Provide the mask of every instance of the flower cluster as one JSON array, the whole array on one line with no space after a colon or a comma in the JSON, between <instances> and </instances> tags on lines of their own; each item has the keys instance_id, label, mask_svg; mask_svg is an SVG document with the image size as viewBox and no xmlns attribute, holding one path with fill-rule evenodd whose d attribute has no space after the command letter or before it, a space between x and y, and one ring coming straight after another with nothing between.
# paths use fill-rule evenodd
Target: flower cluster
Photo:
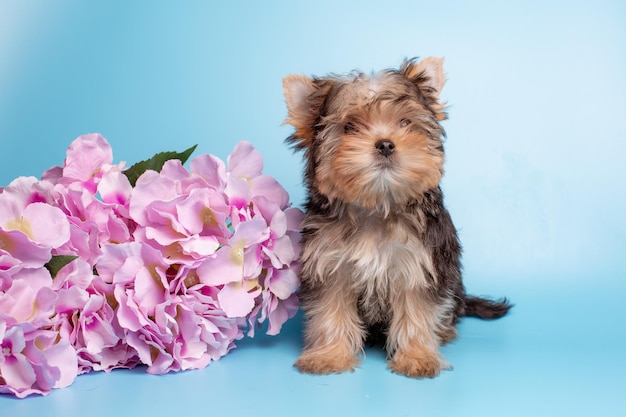
<instances>
[{"instance_id":1,"label":"flower cluster","mask_svg":"<svg viewBox=\"0 0 626 417\"><path fill-rule=\"evenodd\" d=\"M209 154L192 159L187 170L180 159L166 159L159 171L146 169L133 184L123 163L114 165L111 146L101 135L93 134L79 137L69 146L63 166L47 170L40 179L22 176L0 191L0 393L10 393L20 397L49 393L51 389L67 386L81 373L146 365L149 374L205 367L230 351L245 332L252 337L256 328L266 321L268 334L277 334L286 320L294 315L298 308L296 275L301 210L289 206L288 194L272 177L262 174L262 157L248 142L239 143L225 162Z\"/></svg>"}]
</instances>

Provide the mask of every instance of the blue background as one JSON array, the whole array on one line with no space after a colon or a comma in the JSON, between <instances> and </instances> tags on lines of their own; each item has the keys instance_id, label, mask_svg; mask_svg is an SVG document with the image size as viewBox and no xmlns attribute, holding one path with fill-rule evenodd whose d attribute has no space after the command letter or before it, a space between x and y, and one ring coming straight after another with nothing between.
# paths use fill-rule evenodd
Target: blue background
<instances>
[{"instance_id":1,"label":"blue background","mask_svg":"<svg viewBox=\"0 0 626 417\"><path fill-rule=\"evenodd\" d=\"M136 162L162 150L182 150L198 142L197 155L210 152L224 159L240 139L251 141L264 157L266 171L286 187L296 205L302 203L301 160L282 143L292 130L281 124L286 114L280 79L287 74L344 73L356 68L368 71L398 66L405 57L443 55L449 80L442 95L449 103L446 174L442 186L464 246L465 284L471 293L509 296L516 305L510 316L492 323L467 318L460 326L460 339L442 350L454 369L433 380L413 380L388 372L382 351L369 350L361 368L354 373L320 377L301 375L291 366L300 351L301 316L289 322L279 336L244 340L227 356L203 370L160 376L146 375L142 369L80 376L71 387L55 391L49 396L21 400L0 396L1 416L93 416L166 414L296 416L364 415L389 416L626 416L626 221L626 3L619 1L379 1L186 1L0 1L0 184L5 185L19 175L40 175L43 170L62 163L67 145L80 134L100 131L112 144L115 161Z\"/></svg>"}]
</instances>

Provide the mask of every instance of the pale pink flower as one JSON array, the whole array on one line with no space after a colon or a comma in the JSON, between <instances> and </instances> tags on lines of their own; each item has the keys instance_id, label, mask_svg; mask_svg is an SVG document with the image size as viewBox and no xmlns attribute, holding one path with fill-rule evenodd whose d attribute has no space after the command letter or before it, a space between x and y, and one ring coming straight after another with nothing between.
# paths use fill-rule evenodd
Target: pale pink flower
<instances>
[{"instance_id":1,"label":"pale pink flower","mask_svg":"<svg viewBox=\"0 0 626 417\"><path fill-rule=\"evenodd\" d=\"M149 316L154 316L155 307L166 300L169 286L165 274L168 267L159 251L145 244L137 242L129 242L115 245L107 245L102 248L102 256L96 265L97 271L102 280L113 285L116 298L120 306L118 312L118 318L125 327L133 331L146 324Z\"/></svg>"},{"instance_id":2,"label":"pale pink flower","mask_svg":"<svg viewBox=\"0 0 626 417\"><path fill-rule=\"evenodd\" d=\"M151 322L136 331L127 333L126 343L136 351L141 363L147 365L147 372L154 374L163 374L172 371L176 371L180 370L180 366L176 363L172 354L168 347L172 342L173 337L171 333L162 331L155 322ZM162 319L162 314L158 319Z\"/></svg>"},{"instance_id":3,"label":"pale pink flower","mask_svg":"<svg viewBox=\"0 0 626 417\"><path fill-rule=\"evenodd\" d=\"M198 178L202 180L206 186L219 192L223 192L226 186L226 168L224 163L221 159L209 154L205 154L194 158L190 161L190 170L194 178Z\"/></svg>"},{"instance_id":4,"label":"pale pink flower","mask_svg":"<svg viewBox=\"0 0 626 417\"><path fill-rule=\"evenodd\" d=\"M68 220L70 223L70 237L68 241L54 251L56 255L71 255L78 256L92 267L101 255L100 244L100 230L94 222L88 220L84 221L75 216L69 216Z\"/></svg>"},{"instance_id":5,"label":"pale pink flower","mask_svg":"<svg viewBox=\"0 0 626 417\"><path fill-rule=\"evenodd\" d=\"M247 222L239 223L228 243L220 248L216 253L214 257L208 258L198 267L197 272L201 283L212 286L222 286L218 296L221 307L229 317L242 317L251 312L255 304L255 298L260 294L261 288L258 282L258 277L262 271L261 243L269 238L269 228L262 218L257 217Z\"/></svg>"},{"instance_id":6,"label":"pale pink flower","mask_svg":"<svg viewBox=\"0 0 626 417\"><path fill-rule=\"evenodd\" d=\"M105 204L120 205L126 208L129 201L132 190L132 187L127 176L120 171L116 170L111 170L103 175L97 187L97 190L102 199ZM123 213L128 217L127 212Z\"/></svg>"},{"instance_id":7,"label":"pale pink flower","mask_svg":"<svg viewBox=\"0 0 626 417\"><path fill-rule=\"evenodd\" d=\"M3 378L0 382L0 392L10 392L19 397L26 397L36 382L37 377L31 364L23 353L26 345L24 337L23 331L20 327L16 326L7 329L7 324L0 315L0 374Z\"/></svg>"},{"instance_id":8,"label":"pale pink flower","mask_svg":"<svg viewBox=\"0 0 626 417\"><path fill-rule=\"evenodd\" d=\"M77 360L76 353L72 346L65 340L60 339L55 331L47 330L36 330L25 335L26 341L25 355L32 364L37 376L37 386L41 390L41 394L45 394L53 388L60 388L68 386L72 384L77 374Z\"/></svg>"},{"instance_id":9,"label":"pale pink flower","mask_svg":"<svg viewBox=\"0 0 626 417\"><path fill-rule=\"evenodd\" d=\"M15 180L0 193L0 255L9 255L23 262L29 267L40 267L50 259L52 249L61 246L69 239L69 223L66 217L60 209L40 200L46 200L49 196L43 195L47 193L37 191L35 187L30 190L25 189L38 183L35 179L22 177Z\"/></svg>"},{"instance_id":10,"label":"pale pink flower","mask_svg":"<svg viewBox=\"0 0 626 417\"><path fill-rule=\"evenodd\" d=\"M266 313L269 319L268 334L275 335L279 333L283 324L297 313L299 305L296 292L300 283L293 267L289 269L273 270L272 274L267 276L266 284L271 295L270 300L266 308Z\"/></svg>"},{"instance_id":11,"label":"pale pink flower","mask_svg":"<svg viewBox=\"0 0 626 417\"><path fill-rule=\"evenodd\" d=\"M245 278L250 278L260 275L262 260L259 251L259 244L265 241L269 236L269 228L263 219L258 217L249 221L238 224L233 235L224 246L219 249L214 256L206 259L203 264L198 267L198 274L203 284L214 286L235 282L240 282Z\"/></svg>"},{"instance_id":12,"label":"pale pink flower","mask_svg":"<svg viewBox=\"0 0 626 417\"><path fill-rule=\"evenodd\" d=\"M263 244L263 252L271 262L274 268L282 268L290 265L296 261L299 255L299 241L300 237L299 230L303 215L302 211L296 208L291 208L284 210L280 209L278 205L261 196L257 196L254 201L255 210L266 220L269 225L270 231L269 239Z\"/></svg>"},{"instance_id":13,"label":"pale pink flower","mask_svg":"<svg viewBox=\"0 0 626 417\"><path fill-rule=\"evenodd\" d=\"M186 289L183 294L171 298L156 306L154 321L138 330L128 335L128 344L136 349L142 362L148 365L148 373L164 373L172 371L203 368L213 360L217 360L235 346L233 341L242 337L240 326L244 323L239 319L226 317L225 313L219 309L217 300L211 295L203 293L208 287L195 286L194 288Z\"/></svg>"},{"instance_id":14,"label":"pale pink flower","mask_svg":"<svg viewBox=\"0 0 626 417\"><path fill-rule=\"evenodd\" d=\"M293 293L288 298L281 300L275 297L271 297L269 302L266 306L266 313L268 317L268 323L267 335L277 335L281 330L284 323L289 319L295 316L299 308L299 302L297 294Z\"/></svg>"},{"instance_id":15,"label":"pale pink flower","mask_svg":"<svg viewBox=\"0 0 626 417\"><path fill-rule=\"evenodd\" d=\"M101 201L91 192L77 184L70 184L67 189L57 185L60 195L58 205L62 208L70 222L79 229L89 234L96 233L92 238L97 240L89 244L74 242L69 242L69 247L86 246L97 254L94 244L109 242L115 243L128 241L130 237L130 222L127 217L119 214L125 210L124 206L117 204L108 204ZM78 237L75 233L71 237Z\"/></svg>"},{"instance_id":16,"label":"pale pink flower","mask_svg":"<svg viewBox=\"0 0 626 417\"><path fill-rule=\"evenodd\" d=\"M179 322L181 327L182 340L188 345L181 352L187 351L186 356L188 365L182 364L182 369L198 368L199 363L190 359L192 351L189 346L193 346L203 351L200 360L217 360L234 348L234 341L243 338L241 327L243 323L241 319L227 317L224 311L220 308L216 299L201 288L192 289L180 296L184 310L194 313L193 321L186 320L184 316L180 316ZM200 342L205 346L200 346L196 342ZM194 323L193 327L188 325ZM193 345L189 342L195 342Z\"/></svg>"},{"instance_id":17,"label":"pale pink flower","mask_svg":"<svg viewBox=\"0 0 626 417\"><path fill-rule=\"evenodd\" d=\"M79 373L102 370L107 371L120 367L132 367L135 363L131 363L135 353L128 350L123 340L124 332L116 320L115 312L106 299L113 296L112 286L103 282L101 278L92 274L93 267L80 258L74 260L60 270L54 279L52 284L58 295L55 305L56 314L53 318L54 327L64 339L67 339L76 350L79 363Z\"/></svg>"},{"instance_id":18,"label":"pale pink flower","mask_svg":"<svg viewBox=\"0 0 626 417\"><path fill-rule=\"evenodd\" d=\"M127 355L124 353L118 359L111 361L110 356L107 359L103 354L108 351L117 347L123 336L122 332L117 333L113 324L114 320L114 310L108 305L104 296L97 294L93 294L89 298L80 312L75 330L77 339L75 346L82 363L94 370L108 370L112 367L119 366L119 359L125 359Z\"/></svg>"},{"instance_id":19,"label":"pale pink flower","mask_svg":"<svg viewBox=\"0 0 626 417\"><path fill-rule=\"evenodd\" d=\"M79 137L73 141L67 149L66 156L62 170L62 176L58 179L58 183L66 185L77 183L86 190L95 195L98 190L99 184L105 174L112 172L121 172L124 168L124 163L114 166L112 165L113 159L112 149L109 143L99 134L87 134ZM54 177L53 172L49 172L47 177ZM127 190L126 186L123 187Z\"/></svg>"},{"instance_id":20,"label":"pale pink flower","mask_svg":"<svg viewBox=\"0 0 626 417\"><path fill-rule=\"evenodd\" d=\"M67 340L63 340L55 330L45 330L52 327L51 317L53 316L57 295L50 287L51 279L47 270L40 268L36 269L22 269L14 275L10 287L0 298L0 327L4 327L4 332L0 329L2 353L0 357L0 374L6 385L0 385L0 392L11 392L20 398L34 393L47 394L52 388L67 386L72 382L77 373L77 364L76 353Z\"/></svg>"},{"instance_id":21,"label":"pale pink flower","mask_svg":"<svg viewBox=\"0 0 626 417\"><path fill-rule=\"evenodd\" d=\"M48 330L36 330L26 333L21 326L15 325L8 328L0 315L0 376L0 393L10 392L21 398L34 394L46 395L54 388L66 387L72 383L77 374L77 361L75 352L68 342L59 338L56 332Z\"/></svg>"},{"instance_id":22,"label":"pale pink flower","mask_svg":"<svg viewBox=\"0 0 626 417\"><path fill-rule=\"evenodd\" d=\"M167 161L160 174L150 170L139 178L131 195L130 214L138 225L134 235L136 240L148 243L161 250L168 263L175 264L196 265L206 257L212 255L219 246L228 228L226 220L230 210L226 203L222 194L209 187L199 177L196 182L178 161Z\"/></svg>"},{"instance_id":23,"label":"pale pink flower","mask_svg":"<svg viewBox=\"0 0 626 417\"><path fill-rule=\"evenodd\" d=\"M11 317L15 322L24 324L25 329L30 330L45 326L50 324L50 318L54 312L54 305L57 295L51 288L51 278L49 273L45 268L29 269L25 268L15 274L12 278L11 286L4 292L0 298L0 312L7 317Z\"/></svg>"},{"instance_id":24,"label":"pale pink flower","mask_svg":"<svg viewBox=\"0 0 626 417\"><path fill-rule=\"evenodd\" d=\"M287 209L289 201L289 196L282 186L274 179L270 176L262 174L263 164L262 158L259 152L248 142L242 140L234 149L227 159L228 186L226 188L226 193L231 199L231 204L240 207L246 204L254 197L259 196L263 196L276 204L282 209ZM246 184L249 190L246 190Z\"/></svg>"}]
</instances>

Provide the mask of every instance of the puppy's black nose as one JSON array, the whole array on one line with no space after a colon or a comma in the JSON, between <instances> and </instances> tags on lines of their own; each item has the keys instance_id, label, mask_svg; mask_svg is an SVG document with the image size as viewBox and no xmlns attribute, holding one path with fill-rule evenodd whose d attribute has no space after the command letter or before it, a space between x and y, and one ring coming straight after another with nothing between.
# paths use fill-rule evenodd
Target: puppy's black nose
<instances>
[{"instance_id":1,"label":"puppy's black nose","mask_svg":"<svg viewBox=\"0 0 626 417\"><path fill-rule=\"evenodd\" d=\"M395 148L395 144L390 140L386 139L383 139L376 142L375 146L379 153L385 157L388 157L394 152Z\"/></svg>"}]
</instances>

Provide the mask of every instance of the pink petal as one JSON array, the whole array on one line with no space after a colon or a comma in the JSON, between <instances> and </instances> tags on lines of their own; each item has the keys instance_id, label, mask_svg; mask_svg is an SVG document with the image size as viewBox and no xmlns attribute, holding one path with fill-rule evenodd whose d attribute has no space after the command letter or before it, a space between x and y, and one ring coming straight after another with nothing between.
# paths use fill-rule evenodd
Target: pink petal
<instances>
[{"instance_id":1,"label":"pink petal","mask_svg":"<svg viewBox=\"0 0 626 417\"><path fill-rule=\"evenodd\" d=\"M86 290L73 285L72 287L58 291L58 296L55 308L58 313L76 311L82 310L89 300L89 294Z\"/></svg>"},{"instance_id":2,"label":"pink petal","mask_svg":"<svg viewBox=\"0 0 626 417\"><path fill-rule=\"evenodd\" d=\"M272 177L268 175L261 175L252 180L251 184L253 196L263 196L278 205L282 209L288 208L289 196L285 189Z\"/></svg>"},{"instance_id":3,"label":"pink petal","mask_svg":"<svg viewBox=\"0 0 626 417\"><path fill-rule=\"evenodd\" d=\"M144 230L146 239L153 240L162 246L167 246L177 242L186 237L184 233L179 232L168 226L155 224L154 226L146 226Z\"/></svg>"},{"instance_id":4,"label":"pink petal","mask_svg":"<svg viewBox=\"0 0 626 417\"><path fill-rule=\"evenodd\" d=\"M47 170L42 173L41 180L43 181L47 181L53 184L57 184L60 178L62 177L63 173L63 168L59 166L53 166Z\"/></svg>"},{"instance_id":5,"label":"pink petal","mask_svg":"<svg viewBox=\"0 0 626 417\"><path fill-rule=\"evenodd\" d=\"M209 185L219 191L223 190L226 184L226 173L224 163L220 159L208 154L204 154L194 158L190 163L190 169L192 173L200 177Z\"/></svg>"},{"instance_id":6,"label":"pink petal","mask_svg":"<svg viewBox=\"0 0 626 417\"><path fill-rule=\"evenodd\" d=\"M235 207L240 208L247 206L252 197L252 190L249 184L246 180L230 175L227 180L227 185L225 189L225 193L228 197L229 203L230 205Z\"/></svg>"},{"instance_id":7,"label":"pink petal","mask_svg":"<svg viewBox=\"0 0 626 417\"><path fill-rule=\"evenodd\" d=\"M181 246L185 253L190 255L196 259L201 259L214 254L220 245L217 239L213 236L194 236L180 242L180 246Z\"/></svg>"},{"instance_id":8,"label":"pink petal","mask_svg":"<svg viewBox=\"0 0 626 417\"><path fill-rule=\"evenodd\" d=\"M207 208L209 195L209 189L194 189L186 196L178 202L174 208L175 212L174 216L178 222L182 225L186 234L197 234L201 233L204 227L205 221L213 213L209 210L205 215L205 208Z\"/></svg>"},{"instance_id":9,"label":"pink petal","mask_svg":"<svg viewBox=\"0 0 626 417\"><path fill-rule=\"evenodd\" d=\"M3 360L0 360L0 374L6 385L16 394L23 390L30 388L36 382L36 375L32 366L26 357L21 353L25 347L24 333L20 327L12 327L5 332L4 338L0 343L0 352L3 356Z\"/></svg>"},{"instance_id":10,"label":"pink petal","mask_svg":"<svg viewBox=\"0 0 626 417\"><path fill-rule=\"evenodd\" d=\"M146 171L137 181L135 186L132 190L129 209L131 217L141 225L149 224L147 217L146 208L152 203L156 201L168 201L178 197L177 182L166 177L160 176L156 171Z\"/></svg>"},{"instance_id":11,"label":"pink petal","mask_svg":"<svg viewBox=\"0 0 626 417\"><path fill-rule=\"evenodd\" d=\"M232 284L225 285L218 295L218 299L221 307L228 317L243 317L252 311L254 304L254 300L257 294L249 293L240 283L230 283Z\"/></svg>"},{"instance_id":12,"label":"pink petal","mask_svg":"<svg viewBox=\"0 0 626 417\"><path fill-rule=\"evenodd\" d=\"M45 395L58 384L61 385L72 381L77 373L77 359L76 354L67 341L59 341L59 335L56 331L41 330L37 330L26 335L27 343L24 353L30 362L35 372L37 381L36 386L38 392ZM56 357L60 353L69 353L69 372L65 369L62 370L49 361L64 363L64 358ZM61 343L59 351L54 348ZM62 383L58 383L62 378L64 379Z\"/></svg>"},{"instance_id":13,"label":"pink petal","mask_svg":"<svg viewBox=\"0 0 626 417\"><path fill-rule=\"evenodd\" d=\"M298 208L289 208L284 211L287 219L287 229L291 231L295 231L299 232L301 229L301 224L304 218L304 213Z\"/></svg>"},{"instance_id":14,"label":"pink petal","mask_svg":"<svg viewBox=\"0 0 626 417\"><path fill-rule=\"evenodd\" d=\"M134 283L135 291L135 295L134 299L141 310L142 311L149 316L154 315L154 310L157 305L164 302L167 283L163 276L163 272L151 267L144 267L137 272Z\"/></svg>"},{"instance_id":15,"label":"pink petal","mask_svg":"<svg viewBox=\"0 0 626 417\"><path fill-rule=\"evenodd\" d=\"M254 245L250 247L245 249L243 261L244 261L244 266L243 270L244 278L248 279L257 277L261 274L262 270L263 259L262 254L262 249L261 245Z\"/></svg>"},{"instance_id":16,"label":"pink petal","mask_svg":"<svg viewBox=\"0 0 626 417\"><path fill-rule=\"evenodd\" d=\"M32 327L42 325L52 313L54 302L56 298L56 293L46 286L51 284L50 274L45 268L39 269L22 269L15 275L12 285L0 299L0 311L19 322L27 322Z\"/></svg>"},{"instance_id":17,"label":"pink petal","mask_svg":"<svg viewBox=\"0 0 626 417\"><path fill-rule=\"evenodd\" d=\"M67 242L70 237L70 227L67 217L59 208L43 203L33 203L26 207L23 212L23 218L28 221L32 235L30 237L34 242L47 247L55 248L60 246Z\"/></svg>"},{"instance_id":18,"label":"pink petal","mask_svg":"<svg viewBox=\"0 0 626 417\"><path fill-rule=\"evenodd\" d=\"M85 340L86 348L89 353L96 354L100 354L105 347L115 346L119 340L112 328L111 323L94 314L90 316L86 316L83 331L83 336Z\"/></svg>"},{"instance_id":19,"label":"pink petal","mask_svg":"<svg viewBox=\"0 0 626 417\"><path fill-rule=\"evenodd\" d=\"M92 282L94 277L93 272L93 266L87 262L80 258L77 258L72 261L61 269L57 274L53 280L53 289L57 291L64 286L71 288L77 288L86 289Z\"/></svg>"},{"instance_id":20,"label":"pink petal","mask_svg":"<svg viewBox=\"0 0 626 417\"><path fill-rule=\"evenodd\" d=\"M130 198L132 187L126 175L118 171L110 172L103 176L99 183L98 182L97 190L101 197L103 202L108 203L120 204L124 205Z\"/></svg>"},{"instance_id":21,"label":"pink petal","mask_svg":"<svg viewBox=\"0 0 626 417\"><path fill-rule=\"evenodd\" d=\"M14 258L22 262L26 267L35 268L41 267L51 259L51 249L48 247L43 247L34 243L21 231L6 231L0 230L0 254L9 254Z\"/></svg>"},{"instance_id":22,"label":"pink petal","mask_svg":"<svg viewBox=\"0 0 626 417\"><path fill-rule=\"evenodd\" d=\"M71 385L78 373L78 367L76 351L74 349L67 340L60 340L58 343L46 350L46 354L48 365L52 367L55 367L60 370L60 376L54 385L54 388L62 388Z\"/></svg>"},{"instance_id":23,"label":"pink petal","mask_svg":"<svg viewBox=\"0 0 626 417\"><path fill-rule=\"evenodd\" d=\"M33 367L26 357L24 355L18 354L17 356L5 357L4 361L0 363L0 374L2 375L4 382L16 396L21 397L20 392L30 388L35 382L37 378Z\"/></svg>"},{"instance_id":24,"label":"pink petal","mask_svg":"<svg viewBox=\"0 0 626 417\"><path fill-rule=\"evenodd\" d=\"M280 236L285 234L287 226L287 219L285 214L278 205L263 196L256 196L253 200L255 213L261 215L267 224L269 224L273 236Z\"/></svg>"},{"instance_id":25,"label":"pink petal","mask_svg":"<svg viewBox=\"0 0 626 417\"><path fill-rule=\"evenodd\" d=\"M229 207L225 202L222 194L210 189L204 188L200 189L193 189L186 198L176 205L177 219L189 235L208 233L223 235L223 229L226 229L225 221L229 213Z\"/></svg>"},{"instance_id":26,"label":"pink petal","mask_svg":"<svg viewBox=\"0 0 626 417\"><path fill-rule=\"evenodd\" d=\"M114 291L115 298L119 304L116 315L120 325L131 332L136 332L146 325L147 321L143 315L139 311L138 307L131 297L135 293L130 290L125 291L124 288L117 286Z\"/></svg>"},{"instance_id":27,"label":"pink petal","mask_svg":"<svg viewBox=\"0 0 626 417\"><path fill-rule=\"evenodd\" d=\"M262 218L256 217L251 220L240 223L236 228L233 236L231 239L231 244L236 244L240 242L244 242L244 248L255 244L261 243L269 238L270 232L266 222Z\"/></svg>"},{"instance_id":28,"label":"pink petal","mask_svg":"<svg viewBox=\"0 0 626 417\"><path fill-rule=\"evenodd\" d=\"M288 298L296 292L300 284L299 280L295 272L291 269L276 270L276 268L270 278L269 285L269 290L279 298L283 300Z\"/></svg>"},{"instance_id":29,"label":"pink petal","mask_svg":"<svg viewBox=\"0 0 626 417\"><path fill-rule=\"evenodd\" d=\"M113 159L111 145L99 134L90 134L81 136L74 140L67 150L67 153L63 170L64 177L82 181L87 181L93 177L94 173L98 171L105 164L111 164Z\"/></svg>"},{"instance_id":30,"label":"pink petal","mask_svg":"<svg viewBox=\"0 0 626 417\"><path fill-rule=\"evenodd\" d=\"M182 164L182 162L178 159L170 159L165 162L160 172L160 176L178 182L187 179L190 175L186 168Z\"/></svg>"},{"instance_id":31,"label":"pink petal","mask_svg":"<svg viewBox=\"0 0 626 417\"><path fill-rule=\"evenodd\" d=\"M263 162L260 154L249 142L241 141L234 149L227 159L228 167L228 172L240 178L248 180L255 178L261 174L263 167Z\"/></svg>"},{"instance_id":32,"label":"pink petal","mask_svg":"<svg viewBox=\"0 0 626 417\"><path fill-rule=\"evenodd\" d=\"M197 269L198 277L203 284L214 286L221 285L236 281L241 281L243 278L243 267L242 256L239 252L241 248L234 249L229 246L224 246L216 252L214 257L206 259Z\"/></svg>"},{"instance_id":33,"label":"pink petal","mask_svg":"<svg viewBox=\"0 0 626 417\"><path fill-rule=\"evenodd\" d=\"M7 355L10 356L16 355L23 351L26 345L23 331L21 327L17 326L6 329L6 322L2 325L5 329L3 336L3 339L0 343L2 346L2 354L6 357Z\"/></svg>"},{"instance_id":34,"label":"pink petal","mask_svg":"<svg viewBox=\"0 0 626 417\"><path fill-rule=\"evenodd\" d=\"M273 254L281 263L272 265L276 268L281 268L284 266L289 265L297 259L298 254L290 237L286 235L274 240L273 241L271 247L267 250L271 250Z\"/></svg>"},{"instance_id":35,"label":"pink petal","mask_svg":"<svg viewBox=\"0 0 626 417\"><path fill-rule=\"evenodd\" d=\"M299 304L297 294L292 294L289 298L278 303L276 307L269 312L269 323L267 333L269 335L277 335L286 321L291 318L297 313Z\"/></svg>"},{"instance_id":36,"label":"pink petal","mask_svg":"<svg viewBox=\"0 0 626 417\"><path fill-rule=\"evenodd\" d=\"M53 203L54 199L52 195L54 192L54 188L51 183L39 180L32 176L30 177L19 177L15 179L2 191L0 199L0 224L4 223L5 216L11 214L11 219L15 218L27 205L37 202ZM8 208L7 204L13 205L16 212Z\"/></svg>"}]
</instances>

